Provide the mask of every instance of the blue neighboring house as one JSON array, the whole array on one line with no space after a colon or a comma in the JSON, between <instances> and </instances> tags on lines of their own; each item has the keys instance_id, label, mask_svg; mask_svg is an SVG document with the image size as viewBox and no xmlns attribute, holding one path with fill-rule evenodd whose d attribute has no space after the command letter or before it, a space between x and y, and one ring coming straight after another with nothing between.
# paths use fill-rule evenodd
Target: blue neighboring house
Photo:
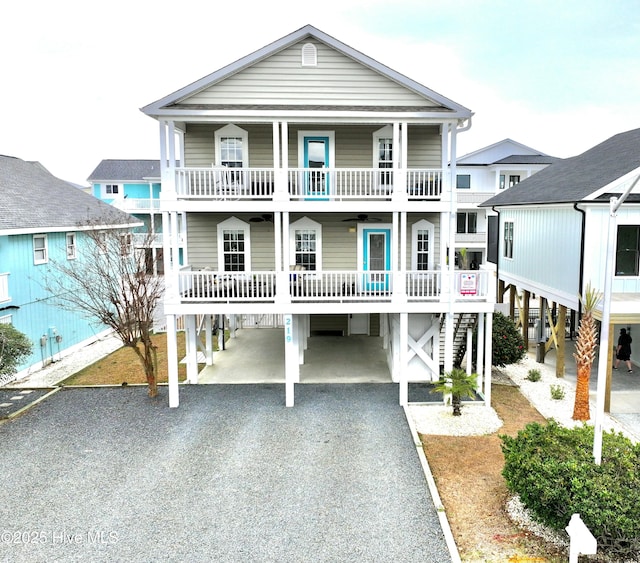
<instances>
[{"instance_id":1,"label":"blue neighboring house","mask_svg":"<svg viewBox=\"0 0 640 563\"><path fill-rule=\"evenodd\" d=\"M99 229L131 227L138 224L134 217L111 207L67 182L55 177L40 164L6 156L0 156L0 323L11 323L34 343L32 356L21 365L15 379L21 378L78 349L103 336L107 331L105 326L89 320L80 314L61 309L50 294L44 288L46 276L55 271L50 267L53 262L81 259L88 224L105 223Z\"/></svg>"},{"instance_id":2,"label":"blue neighboring house","mask_svg":"<svg viewBox=\"0 0 640 563\"><path fill-rule=\"evenodd\" d=\"M97 198L117 208L133 215L145 224L134 233L134 244L139 247L145 247L149 273L160 275L164 274L163 261L162 217L159 209L161 185L160 160L105 159L96 167L87 180L91 185L91 193ZM179 263L182 263L184 235L179 234ZM147 237L146 233L154 233L152 238Z\"/></svg>"}]
</instances>

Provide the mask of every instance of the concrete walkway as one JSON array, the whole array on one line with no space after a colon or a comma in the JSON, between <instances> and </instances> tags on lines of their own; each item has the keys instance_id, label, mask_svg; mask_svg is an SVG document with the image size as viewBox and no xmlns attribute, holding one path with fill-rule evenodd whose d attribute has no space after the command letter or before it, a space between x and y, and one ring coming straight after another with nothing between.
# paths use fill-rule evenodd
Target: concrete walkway
<instances>
[{"instance_id":1,"label":"concrete walkway","mask_svg":"<svg viewBox=\"0 0 640 563\"><path fill-rule=\"evenodd\" d=\"M167 409L166 387L156 401L146 398L146 388L63 389L29 411L27 415L0 424L0 474L4 475L0 496L3 518L0 560L14 562L65 561L316 562L447 562L451 559L402 408L397 405L396 386L383 384L299 385L296 408L284 408L282 385L211 385L182 387L180 409Z\"/></svg>"}]
</instances>

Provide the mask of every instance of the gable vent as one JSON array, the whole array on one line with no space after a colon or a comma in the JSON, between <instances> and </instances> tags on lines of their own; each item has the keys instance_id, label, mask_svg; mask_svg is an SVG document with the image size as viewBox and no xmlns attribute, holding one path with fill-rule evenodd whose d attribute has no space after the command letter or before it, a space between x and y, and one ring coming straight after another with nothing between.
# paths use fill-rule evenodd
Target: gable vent
<instances>
[{"instance_id":1,"label":"gable vent","mask_svg":"<svg viewBox=\"0 0 640 563\"><path fill-rule=\"evenodd\" d=\"M302 66L317 66L317 51L315 45L311 43L306 43L302 48L301 55L302 53Z\"/></svg>"}]
</instances>

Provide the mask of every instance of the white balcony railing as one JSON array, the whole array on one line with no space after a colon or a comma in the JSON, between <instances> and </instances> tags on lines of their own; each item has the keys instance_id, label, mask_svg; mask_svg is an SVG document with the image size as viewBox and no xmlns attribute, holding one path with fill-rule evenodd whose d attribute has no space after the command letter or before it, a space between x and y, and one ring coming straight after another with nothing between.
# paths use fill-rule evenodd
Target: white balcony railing
<instances>
[{"instance_id":1,"label":"white balcony railing","mask_svg":"<svg viewBox=\"0 0 640 563\"><path fill-rule=\"evenodd\" d=\"M439 199L442 191L442 171L438 169L412 169L400 171L391 169L363 168L289 168L286 175L286 185L280 186L280 191L291 199L320 200L361 200L389 199L394 191L394 182L405 180L405 191L410 199ZM178 197L222 200L261 199L272 199L277 190L275 170L270 168L240 168L213 167L209 168L177 168L176 173L176 188Z\"/></svg>"},{"instance_id":2,"label":"white balcony railing","mask_svg":"<svg viewBox=\"0 0 640 563\"><path fill-rule=\"evenodd\" d=\"M441 270L405 271L404 287L394 287L396 273L389 271L299 271L285 272L280 279L285 281L286 289L284 293L294 302L369 302L392 301L395 295L405 294L408 301L436 301L450 293L447 278ZM187 266L178 273L179 290L182 302L276 302L276 273L263 271L241 272L219 272L208 270L192 271ZM454 274L453 295L454 300L485 300L489 293L489 272L480 270L470 271L455 270Z\"/></svg>"},{"instance_id":3,"label":"white balcony railing","mask_svg":"<svg viewBox=\"0 0 640 563\"><path fill-rule=\"evenodd\" d=\"M125 198L113 200L112 205L121 210L128 212L145 212L158 211L160 207L160 199L140 198L133 198L125 197Z\"/></svg>"}]
</instances>

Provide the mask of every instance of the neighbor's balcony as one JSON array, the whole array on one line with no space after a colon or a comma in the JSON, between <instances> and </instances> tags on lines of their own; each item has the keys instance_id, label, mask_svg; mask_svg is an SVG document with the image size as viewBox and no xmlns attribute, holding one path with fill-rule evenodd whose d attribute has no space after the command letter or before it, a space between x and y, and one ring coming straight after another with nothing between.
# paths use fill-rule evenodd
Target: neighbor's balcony
<instances>
[{"instance_id":1,"label":"neighbor's balcony","mask_svg":"<svg viewBox=\"0 0 640 563\"><path fill-rule=\"evenodd\" d=\"M445 284L446 273L439 270L408 271L403 273L388 271L295 271L278 273L271 271L233 272L219 272L208 270L193 271L187 266L178 273L178 285L180 298L183 303L202 302L234 303L249 302L275 302L277 282L285 285L278 298L293 302L391 302L395 298L405 298L409 301L438 301L448 296L448 284ZM454 292L456 300L486 300L489 294L490 271L464 271L456 270L454 274Z\"/></svg>"},{"instance_id":2,"label":"neighbor's balcony","mask_svg":"<svg viewBox=\"0 0 640 563\"><path fill-rule=\"evenodd\" d=\"M442 192L442 169L408 169L404 170L363 168L291 168L278 175L274 168L240 168L211 167L207 168L176 168L176 189L178 198L191 199L235 200L265 200L278 199L343 201L350 200L390 200L395 190L406 194L409 199L428 199L439 200Z\"/></svg>"},{"instance_id":3,"label":"neighbor's balcony","mask_svg":"<svg viewBox=\"0 0 640 563\"><path fill-rule=\"evenodd\" d=\"M159 212L160 206L160 199L142 198L131 198L125 197L123 198L113 200L112 205L119 209L130 213L141 212L141 213Z\"/></svg>"}]
</instances>

